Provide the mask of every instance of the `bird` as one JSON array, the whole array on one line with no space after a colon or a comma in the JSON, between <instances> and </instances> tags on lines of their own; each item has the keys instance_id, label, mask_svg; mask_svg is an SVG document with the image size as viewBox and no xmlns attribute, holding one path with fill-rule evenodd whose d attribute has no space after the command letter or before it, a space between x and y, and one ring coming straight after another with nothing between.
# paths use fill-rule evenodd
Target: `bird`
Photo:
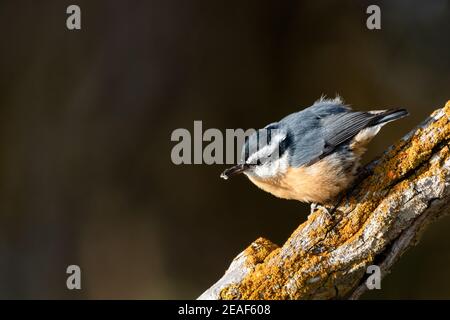
<instances>
[{"instance_id":1,"label":"bird","mask_svg":"<svg viewBox=\"0 0 450 320\"><path fill-rule=\"evenodd\" d=\"M319 100L315 101L312 106L291 114L258 130L246 137L242 149L240 163L222 172L221 177L225 179L244 173L251 182L261 189L279 198L294 200L311 204L311 213L319 206L329 213L324 206L329 205L336 201L341 193L351 187L360 173L362 156L366 151L369 143L378 133L385 124L400 119L409 115L408 111L402 108L368 111L353 111L350 106L344 103L341 97L330 99L322 96Z\"/></svg>"}]
</instances>

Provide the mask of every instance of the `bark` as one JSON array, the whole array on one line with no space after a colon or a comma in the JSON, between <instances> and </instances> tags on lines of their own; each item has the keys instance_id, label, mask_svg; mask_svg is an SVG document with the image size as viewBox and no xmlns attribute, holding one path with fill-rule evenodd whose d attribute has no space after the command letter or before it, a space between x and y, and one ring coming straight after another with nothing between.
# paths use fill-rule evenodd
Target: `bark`
<instances>
[{"instance_id":1,"label":"bark","mask_svg":"<svg viewBox=\"0 0 450 320\"><path fill-rule=\"evenodd\" d=\"M419 236L428 224L449 212L450 204L450 153L449 149L450 131L450 100L444 108L437 110L420 125L387 150L382 156L367 167L368 175L341 199L331 210L331 218L320 208L310 215L292 234L284 245L280 247L263 238L258 239L235 258L223 277L201 295L198 299L341 299L345 298L358 299L367 289L365 282L367 277L366 270L369 265L378 265L381 270L381 277L385 276L405 251L418 242Z\"/></svg>"}]
</instances>

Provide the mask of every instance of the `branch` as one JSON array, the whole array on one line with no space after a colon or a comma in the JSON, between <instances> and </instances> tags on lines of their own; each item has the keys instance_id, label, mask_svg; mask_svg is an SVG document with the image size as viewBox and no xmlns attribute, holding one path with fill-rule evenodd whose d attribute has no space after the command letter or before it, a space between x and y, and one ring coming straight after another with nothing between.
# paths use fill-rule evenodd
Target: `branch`
<instances>
[{"instance_id":1,"label":"branch","mask_svg":"<svg viewBox=\"0 0 450 320\"><path fill-rule=\"evenodd\" d=\"M386 151L381 158L369 165L366 170L371 173L354 187L332 210L331 219L320 209L309 215L308 220L297 228L283 246L279 247L267 240L260 238L235 258L223 277L201 295L199 299L338 299L346 298L356 299L367 290L365 283L366 268L374 263L380 267L382 276L388 274L395 263L406 250L418 242L419 235L429 223L449 212L450 206L450 100L445 107L437 110L419 126Z\"/></svg>"}]
</instances>

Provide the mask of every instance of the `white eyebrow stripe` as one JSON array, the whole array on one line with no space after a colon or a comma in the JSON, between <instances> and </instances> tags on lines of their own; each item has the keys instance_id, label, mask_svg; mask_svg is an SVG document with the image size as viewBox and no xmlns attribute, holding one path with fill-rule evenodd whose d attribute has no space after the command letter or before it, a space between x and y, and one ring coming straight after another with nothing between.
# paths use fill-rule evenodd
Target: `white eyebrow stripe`
<instances>
[{"instance_id":1,"label":"white eyebrow stripe","mask_svg":"<svg viewBox=\"0 0 450 320\"><path fill-rule=\"evenodd\" d=\"M275 131L275 134L271 140L270 144L265 146L254 153L250 155L246 162L248 164L254 164L256 163L258 159L264 158L270 156L279 146L280 142L282 142L286 137L286 133L278 129L274 129L270 131L272 132ZM280 156L278 153L278 157Z\"/></svg>"}]
</instances>

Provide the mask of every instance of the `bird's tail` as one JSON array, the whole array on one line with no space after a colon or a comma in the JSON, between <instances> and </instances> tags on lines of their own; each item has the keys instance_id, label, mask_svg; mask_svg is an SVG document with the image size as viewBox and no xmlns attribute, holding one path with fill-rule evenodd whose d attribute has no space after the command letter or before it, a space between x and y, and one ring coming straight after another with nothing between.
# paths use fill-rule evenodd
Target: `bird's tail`
<instances>
[{"instance_id":1,"label":"bird's tail","mask_svg":"<svg viewBox=\"0 0 450 320\"><path fill-rule=\"evenodd\" d=\"M374 121L376 125L383 124L405 117L409 115L408 111L405 109L396 108L398 109L391 109L383 111L378 113L377 116Z\"/></svg>"}]
</instances>

